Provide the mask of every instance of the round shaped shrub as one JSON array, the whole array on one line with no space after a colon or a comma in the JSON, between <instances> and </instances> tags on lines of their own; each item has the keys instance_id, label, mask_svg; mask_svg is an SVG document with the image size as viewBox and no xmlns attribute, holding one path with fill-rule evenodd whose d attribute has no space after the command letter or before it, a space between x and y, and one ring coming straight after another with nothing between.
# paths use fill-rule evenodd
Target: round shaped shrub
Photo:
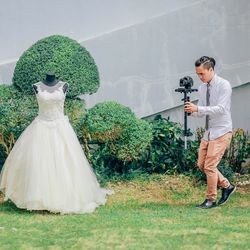
<instances>
[{"instance_id":1,"label":"round shaped shrub","mask_svg":"<svg viewBox=\"0 0 250 250\"><path fill-rule=\"evenodd\" d=\"M126 162L138 159L141 153L145 151L148 146L149 146L152 139L152 129L149 123L140 119L136 118L134 114L129 108L115 102L104 102L96 105L88 111L84 125L85 130L90 134L91 139L100 143L105 144L106 148L107 148L106 153L111 155L121 161ZM102 157L108 157L106 155Z\"/></svg>"},{"instance_id":2,"label":"round shaped shrub","mask_svg":"<svg viewBox=\"0 0 250 250\"><path fill-rule=\"evenodd\" d=\"M15 67L13 78L13 83L18 89L26 94L33 94L32 84L33 84L44 79L47 72L54 72L58 79L69 83L70 87L69 88L68 97L72 97L86 93L95 93L99 87L99 75L97 67L92 57L89 52L76 41L64 36L54 35L42 39L38 41L22 54Z\"/></svg>"},{"instance_id":3,"label":"round shaped shrub","mask_svg":"<svg viewBox=\"0 0 250 250\"><path fill-rule=\"evenodd\" d=\"M151 142L153 137L152 134L152 128L149 123L143 120L139 119L135 119L129 126L125 128L121 136L118 141L116 141L114 149L115 149L113 153L115 154L118 159L124 162L127 162L139 159L141 155L149 146ZM112 149L112 147L109 148Z\"/></svg>"},{"instance_id":4,"label":"round shaped shrub","mask_svg":"<svg viewBox=\"0 0 250 250\"><path fill-rule=\"evenodd\" d=\"M104 142L111 141L121 136L124 128L128 126L128 124L136 118L133 113L129 108L115 102L109 101L97 104L92 108L87 113L84 125L87 130L90 134L92 139L100 142Z\"/></svg>"}]
</instances>

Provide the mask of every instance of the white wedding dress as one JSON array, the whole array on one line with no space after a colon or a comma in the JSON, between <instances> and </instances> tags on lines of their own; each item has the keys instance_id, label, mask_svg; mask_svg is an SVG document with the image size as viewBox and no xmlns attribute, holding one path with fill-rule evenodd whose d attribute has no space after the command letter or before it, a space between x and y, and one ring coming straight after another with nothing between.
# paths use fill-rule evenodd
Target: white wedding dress
<instances>
[{"instance_id":1,"label":"white wedding dress","mask_svg":"<svg viewBox=\"0 0 250 250\"><path fill-rule=\"evenodd\" d=\"M65 94L63 90L64 82L57 83L55 89L40 82L36 84L38 92L36 95L39 107L39 114L25 130L17 140L4 165L0 177L0 190L4 192L5 200L11 199L17 207L29 210L46 210L57 213L88 213L92 212L100 205L105 204L107 194L112 194L111 190L100 188L99 184L93 171L84 153L73 129L69 122L68 117L64 115L64 108ZM50 87L53 91L49 91Z\"/></svg>"}]
</instances>

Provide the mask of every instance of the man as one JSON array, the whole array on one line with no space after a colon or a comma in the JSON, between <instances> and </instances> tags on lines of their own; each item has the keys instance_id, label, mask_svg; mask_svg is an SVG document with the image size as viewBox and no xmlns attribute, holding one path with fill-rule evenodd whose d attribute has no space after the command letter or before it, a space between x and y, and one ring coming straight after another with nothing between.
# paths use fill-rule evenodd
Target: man
<instances>
[{"instance_id":1,"label":"man","mask_svg":"<svg viewBox=\"0 0 250 250\"><path fill-rule=\"evenodd\" d=\"M197 106L190 102L186 102L184 108L186 112L191 113L192 116L200 117L205 116L206 120L204 136L200 144L197 163L200 169L206 174L207 182L207 189L205 201L196 207L208 209L216 206L217 190L217 186L222 187L222 196L219 201L218 205L224 204L232 193L236 190L235 186L230 184L228 180L218 171L217 167L226 149L230 144L232 133L232 123L230 110L232 89L228 81L216 75L214 71L215 61L213 58L207 56L203 56L195 62L196 73L203 83L200 86L198 91L199 95L199 100Z\"/></svg>"}]
</instances>

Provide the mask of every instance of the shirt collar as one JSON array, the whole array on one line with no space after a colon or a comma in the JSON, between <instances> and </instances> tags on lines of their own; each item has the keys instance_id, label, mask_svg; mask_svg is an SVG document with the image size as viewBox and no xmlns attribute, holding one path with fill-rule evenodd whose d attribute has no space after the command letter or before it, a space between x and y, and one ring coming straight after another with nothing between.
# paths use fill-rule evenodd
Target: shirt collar
<instances>
[{"instance_id":1,"label":"shirt collar","mask_svg":"<svg viewBox=\"0 0 250 250\"><path fill-rule=\"evenodd\" d=\"M215 85L217 76L215 73L212 79L209 83L210 87Z\"/></svg>"}]
</instances>

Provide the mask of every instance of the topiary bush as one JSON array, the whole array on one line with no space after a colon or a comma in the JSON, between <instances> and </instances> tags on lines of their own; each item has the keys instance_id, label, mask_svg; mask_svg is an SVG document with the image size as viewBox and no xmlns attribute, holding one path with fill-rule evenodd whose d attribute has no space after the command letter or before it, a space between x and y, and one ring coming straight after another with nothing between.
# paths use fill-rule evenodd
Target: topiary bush
<instances>
[{"instance_id":1,"label":"topiary bush","mask_svg":"<svg viewBox=\"0 0 250 250\"><path fill-rule=\"evenodd\" d=\"M68 93L68 97L74 97L84 93L95 93L99 87L99 75L97 67L92 57L89 52L76 41L64 36L58 35L54 35L42 39L38 41L23 53L16 65L13 77L13 83L19 90L25 94L33 94L32 84L33 84L44 79L47 72L55 72L56 76L58 79L69 83L70 87Z\"/></svg>"},{"instance_id":2,"label":"topiary bush","mask_svg":"<svg viewBox=\"0 0 250 250\"><path fill-rule=\"evenodd\" d=\"M97 143L101 146L101 150L103 155L102 159L116 159L124 163L137 160L140 156L148 147L152 139L152 128L148 123L135 117L134 113L129 108L115 102L104 102L96 105L88 111L84 124L85 136L90 135L90 141Z\"/></svg>"},{"instance_id":3,"label":"topiary bush","mask_svg":"<svg viewBox=\"0 0 250 250\"><path fill-rule=\"evenodd\" d=\"M130 125L136 118L130 108L124 106L118 103L109 101L111 102L105 102L97 104L92 108L87 113L84 125L87 130L87 132L91 135L91 139L100 142L105 142L112 141L120 137L126 127Z\"/></svg>"},{"instance_id":4,"label":"topiary bush","mask_svg":"<svg viewBox=\"0 0 250 250\"><path fill-rule=\"evenodd\" d=\"M115 140L113 144L110 148L111 152L120 160L124 162L129 162L134 160L134 161L138 160L143 153L147 152L146 148L147 149L149 149L153 136L152 135L152 128L149 123L143 120L139 119L136 119L128 125L126 128L124 128L123 132L120 137L116 140ZM117 147L113 147L114 144Z\"/></svg>"}]
</instances>

